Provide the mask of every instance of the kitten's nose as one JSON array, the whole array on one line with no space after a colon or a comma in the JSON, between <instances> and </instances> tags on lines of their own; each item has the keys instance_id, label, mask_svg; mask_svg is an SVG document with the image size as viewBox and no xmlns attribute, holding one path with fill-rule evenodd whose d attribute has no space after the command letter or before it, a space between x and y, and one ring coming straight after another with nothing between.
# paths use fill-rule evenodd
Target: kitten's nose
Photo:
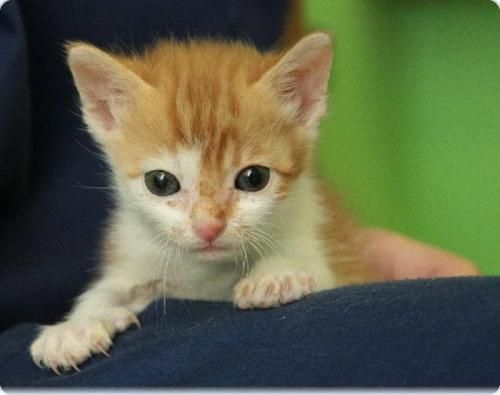
<instances>
[{"instance_id":1,"label":"kitten's nose","mask_svg":"<svg viewBox=\"0 0 500 395\"><path fill-rule=\"evenodd\" d=\"M225 223L221 221L217 220L213 220L204 222L194 226L194 233L203 240L210 243L217 239L223 231L225 227Z\"/></svg>"}]
</instances>

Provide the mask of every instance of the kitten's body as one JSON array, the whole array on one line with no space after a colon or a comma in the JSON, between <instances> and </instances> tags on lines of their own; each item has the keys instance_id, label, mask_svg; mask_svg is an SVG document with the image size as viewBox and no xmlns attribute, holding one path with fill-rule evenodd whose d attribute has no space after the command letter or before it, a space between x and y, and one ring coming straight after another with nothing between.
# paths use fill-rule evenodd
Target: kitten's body
<instances>
[{"instance_id":1,"label":"kitten's body","mask_svg":"<svg viewBox=\"0 0 500 395\"><path fill-rule=\"evenodd\" d=\"M294 301L312 292L350 283L368 281L373 278L357 259L356 234L349 218L315 178L311 155L319 121L325 110L326 88L331 60L330 39L325 33L309 35L286 53L273 52L263 55L247 45L211 42L161 43L141 56L109 55L87 44L75 44L69 47L69 63L82 100L82 109L87 125L109 159L118 204L111 218L104 241L102 274L80 298L65 322L44 329L31 348L34 360L55 370L75 368L93 353L104 352L110 347L112 335L138 322L136 317L154 298L163 297L231 301L240 308L264 308ZM163 183L148 174L169 178Z\"/></svg>"}]
</instances>

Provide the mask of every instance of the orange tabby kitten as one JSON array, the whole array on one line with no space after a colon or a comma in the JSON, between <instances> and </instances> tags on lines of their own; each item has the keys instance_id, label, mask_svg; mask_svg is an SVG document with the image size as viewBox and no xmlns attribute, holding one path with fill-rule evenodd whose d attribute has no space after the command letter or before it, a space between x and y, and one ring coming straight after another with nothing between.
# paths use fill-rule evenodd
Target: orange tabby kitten
<instances>
[{"instance_id":1,"label":"orange tabby kitten","mask_svg":"<svg viewBox=\"0 0 500 395\"><path fill-rule=\"evenodd\" d=\"M320 119L325 112L328 79L332 60L331 40L328 34L317 33L306 36L287 52L260 53L247 44L198 41L183 43L164 41L139 56L111 54L85 43L74 43L68 46L68 60L81 100L84 119L90 131L105 153L112 171L117 203L107 229L101 275L78 299L64 322L44 328L30 348L35 363L56 371L74 369L94 353L107 353L114 335L139 322L136 317L154 298L163 297L231 301L240 309L266 308L295 301L313 292L351 283L368 281L372 277L356 258L356 235L350 220L314 177L312 155Z\"/></svg>"}]
</instances>

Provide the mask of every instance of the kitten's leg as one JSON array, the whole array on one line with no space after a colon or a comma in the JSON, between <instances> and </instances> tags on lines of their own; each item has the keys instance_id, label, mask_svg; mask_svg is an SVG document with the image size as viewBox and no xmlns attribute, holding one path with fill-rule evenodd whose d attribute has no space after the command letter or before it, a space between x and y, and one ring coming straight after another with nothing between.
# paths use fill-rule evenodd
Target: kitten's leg
<instances>
[{"instance_id":1,"label":"kitten's leg","mask_svg":"<svg viewBox=\"0 0 500 395\"><path fill-rule=\"evenodd\" d=\"M239 309L268 308L292 302L312 293L316 290L329 288L334 285L333 274L316 258L300 260L292 257L279 257L273 256L258 261L248 276L237 283L234 291L233 302Z\"/></svg>"},{"instance_id":2,"label":"kitten's leg","mask_svg":"<svg viewBox=\"0 0 500 395\"><path fill-rule=\"evenodd\" d=\"M131 325L141 326L135 314L140 313L154 298L156 294L156 283L147 284L140 286L124 278L120 279L108 272L90 288L79 297L72 311L65 320L58 324L43 327L38 337L32 344L30 349L33 360L39 367L48 367L56 373L72 369L78 370L78 365L82 363L93 354L101 353L108 355L107 351L112 346L112 339L115 334L125 331Z\"/></svg>"}]
</instances>

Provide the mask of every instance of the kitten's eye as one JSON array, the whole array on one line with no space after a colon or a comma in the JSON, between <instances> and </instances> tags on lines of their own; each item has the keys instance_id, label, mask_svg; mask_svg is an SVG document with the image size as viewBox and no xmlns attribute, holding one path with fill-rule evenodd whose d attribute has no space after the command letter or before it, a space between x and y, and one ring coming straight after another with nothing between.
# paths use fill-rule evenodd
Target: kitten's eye
<instances>
[{"instance_id":1,"label":"kitten's eye","mask_svg":"<svg viewBox=\"0 0 500 395\"><path fill-rule=\"evenodd\" d=\"M161 196L167 196L175 193L180 190L180 184L175 176L168 172L161 170L154 170L146 173L145 176L145 183L150 192L156 195Z\"/></svg>"},{"instance_id":2,"label":"kitten's eye","mask_svg":"<svg viewBox=\"0 0 500 395\"><path fill-rule=\"evenodd\" d=\"M242 170L238 175L235 181L235 187L238 189L249 192L255 192L261 190L268 184L270 177L270 169L266 167L260 166L251 166Z\"/></svg>"}]
</instances>

